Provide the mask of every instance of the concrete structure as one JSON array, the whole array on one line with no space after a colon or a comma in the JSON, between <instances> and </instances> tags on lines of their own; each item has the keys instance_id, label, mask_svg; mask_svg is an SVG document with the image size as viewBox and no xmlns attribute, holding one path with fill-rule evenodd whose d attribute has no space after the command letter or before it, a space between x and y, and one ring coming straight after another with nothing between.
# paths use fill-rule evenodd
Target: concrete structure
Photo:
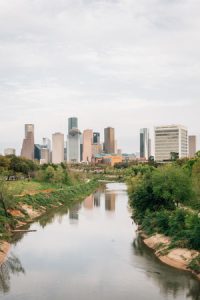
<instances>
[{"instance_id":1,"label":"concrete structure","mask_svg":"<svg viewBox=\"0 0 200 300\"><path fill-rule=\"evenodd\" d=\"M34 125L32 124L25 124L25 138L24 138L22 147L21 152L21 156L28 159L33 160L34 158Z\"/></svg>"},{"instance_id":2,"label":"concrete structure","mask_svg":"<svg viewBox=\"0 0 200 300\"><path fill-rule=\"evenodd\" d=\"M55 164L59 164L63 162L64 162L64 134L60 133L54 133L52 136L52 163Z\"/></svg>"},{"instance_id":3,"label":"concrete structure","mask_svg":"<svg viewBox=\"0 0 200 300\"><path fill-rule=\"evenodd\" d=\"M67 149L67 162L72 163L80 163L81 155L81 132L77 129L71 129L68 134Z\"/></svg>"},{"instance_id":4,"label":"concrete structure","mask_svg":"<svg viewBox=\"0 0 200 300\"><path fill-rule=\"evenodd\" d=\"M149 133L149 129L145 128L141 128L143 129L140 129L140 158L148 160L150 155L149 150L150 152L150 144Z\"/></svg>"},{"instance_id":5,"label":"concrete structure","mask_svg":"<svg viewBox=\"0 0 200 300\"><path fill-rule=\"evenodd\" d=\"M108 154L114 154L115 152L115 129L110 127L104 129L104 152Z\"/></svg>"},{"instance_id":6,"label":"concrete structure","mask_svg":"<svg viewBox=\"0 0 200 300\"><path fill-rule=\"evenodd\" d=\"M93 135L93 130L89 129L87 129L83 131L83 161L86 162L91 162L92 158L92 151Z\"/></svg>"},{"instance_id":7,"label":"concrete structure","mask_svg":"<svg viewBox=\"0 0 200 300\"><path fill-rule=\"evenodd\" d=\"M6 148L4 151L4 155L6 156L11 155L16 155L16 150L13 148Z\"/></svg>"},{"instance_id":8,"label":"concrete structure","mask_svg":"<svg viewBox=\"0 0 200 300\"><path fill-rule=\"evenodd\" d=\"M197 137L193 135L191 136L189 136L189 158L191 158L195 157L195 155L197 151Z\"/></svg>"},{"instance_id":9,"label":"concrete structure","mask_svg":"<svg viewBox=\"0 0 200 300\"><path fill-rule=\"evenodd\" d=\"M74 129L78 129L78 118L74 117L70 117L72 118L68 118L68 132L69 134L70 130Z\"/></svg>"},{"instance_id":10,"label":"concrete structure","mask_svg":"<svg viewBox=\"0 0 200 300\"><path fill-rule=\"evenodd\" d=\"M155 160L160 162L172 160L172 156L176 156L179 158L183 158L188 157L188 132L186 128L184 126L180 125L166 125L168 126L163 126L155 127Z\"/></svg>"}]
</instances>

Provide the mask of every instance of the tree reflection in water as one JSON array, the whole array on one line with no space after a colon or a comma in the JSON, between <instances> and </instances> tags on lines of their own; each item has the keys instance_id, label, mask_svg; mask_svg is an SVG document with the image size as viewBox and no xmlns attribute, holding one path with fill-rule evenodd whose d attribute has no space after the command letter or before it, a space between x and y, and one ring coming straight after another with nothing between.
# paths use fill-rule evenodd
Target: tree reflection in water
<instances>
[{"instance_id":1,"label":"tree reflection in water","mask_svg":"<svg viewBox=\"0 0 200 300\"><path fill-rule=\"evenodd\" d=\"M142 267L140 264L140 266L145 273L148 278L157 282L160 287L160 291L164 296L173 295L174 299L175 299L179 296L181 291L185 291L185 295L187 299L194 300L200 300L200 285L198 281L194 279L191 274L191 280L188 280L187 273L170 267L161 263L151 250L147 248L141 238L138 236L133 242L133 250L135 255L140 256L147 259L141 260L143 263Z\"/></svg>"},{"instance_id":2,"label":"tree reflection in water","mask_svg":"<svg viewBox=\"0 0 200 300\"><path fill-rule=\"evenodd\" d=\"M4 263L0 265L0 292L1 290L4 294L5 293L9 292L10 288L10 280L11 274L25 273L25 271L21 264L20 260L13 254L12 253Z\"/></svg>"}]
</instances>

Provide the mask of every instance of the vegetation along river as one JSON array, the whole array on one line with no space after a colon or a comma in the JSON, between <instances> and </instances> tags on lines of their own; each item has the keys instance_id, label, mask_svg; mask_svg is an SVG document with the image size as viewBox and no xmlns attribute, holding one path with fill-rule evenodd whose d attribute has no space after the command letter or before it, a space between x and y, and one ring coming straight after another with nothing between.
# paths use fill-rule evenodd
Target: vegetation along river
<instances>
[{"instance_id":1,"label":"vegetation along river","mask_svg":"<svg viewBox=\"0 0 200 300\"><path fill-rule=\"evenodd\" d=\"M105 190L101 190L87 198L82 202L69 209L63 208L53 213L43 217L37 222L33 223L29 228L37 231L15 236L7 261L0 267L0 299L5 300L65 300L123 300L146 300L175 299L180 300L189 299L196 300L200 299L200 283L191 275L185 272L174 269L161 263L143 243L136 233L136 225L132 222L131 213L128 207L128 196L125 184L113 183L106 186Z\"/></svg>"}]
</instances>

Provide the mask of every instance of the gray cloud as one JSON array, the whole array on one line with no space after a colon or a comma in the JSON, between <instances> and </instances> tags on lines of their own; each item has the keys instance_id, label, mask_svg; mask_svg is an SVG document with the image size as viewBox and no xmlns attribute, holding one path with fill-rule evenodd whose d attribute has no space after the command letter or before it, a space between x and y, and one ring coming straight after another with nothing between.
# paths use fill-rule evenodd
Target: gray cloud
<instances>
[{"instance_id":1,"label":"gray cloud","mask_svg":"<svg viewBox=\"0 0 200 300\"><path fill-rule=\"evenodd\" d=\"M199 134L200 130L199 120L200 104L199 98L200 94L199 82L200 78L200 23L199 16L200 2L193 0L120 0L116 1L100 0L20 0L16 1L8 0L0 0L0 95L1 115L0 138L0 153L7 146L16 146L19 150L23 134L23 123L33 121L36 125L36 134L38 143L43 135L48 135L57 130L66 131L66 120L68 116L75 115L79 116L81 129L89 127L102 131L105 125L116 126L119 146L130 152L138 150L138 131L140 127L149 127L153 130L153 125L171 123L182 123L189 127L191 133Z\"/></svg>"}]
</instances>

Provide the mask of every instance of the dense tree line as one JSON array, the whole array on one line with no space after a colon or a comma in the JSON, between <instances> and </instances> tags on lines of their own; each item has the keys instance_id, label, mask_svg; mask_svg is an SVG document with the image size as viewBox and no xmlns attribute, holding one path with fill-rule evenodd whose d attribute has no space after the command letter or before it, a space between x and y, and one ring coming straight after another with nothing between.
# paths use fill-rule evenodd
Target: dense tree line
<instances>
[{"instance_id":1,"label":"dense tree line","mask_svg":"<svg viewBox=\"0 0 200 300\"><path fill-rule=\"evenodd\" d=\"M197 157L191 160L187 159L182 160L178 160L173 163L167 165L154 167L150 166L144 166L132 167L127 174L127 178L129 186L130 200L130 204L133 209L133 217L145 232L151 234L156 232L165 234L173 238L172 239L173 243L181 247L187 247L200 250L200 218L199 214L200 210L200 158L197 154Z\"/></svg>"}]
</instances>

